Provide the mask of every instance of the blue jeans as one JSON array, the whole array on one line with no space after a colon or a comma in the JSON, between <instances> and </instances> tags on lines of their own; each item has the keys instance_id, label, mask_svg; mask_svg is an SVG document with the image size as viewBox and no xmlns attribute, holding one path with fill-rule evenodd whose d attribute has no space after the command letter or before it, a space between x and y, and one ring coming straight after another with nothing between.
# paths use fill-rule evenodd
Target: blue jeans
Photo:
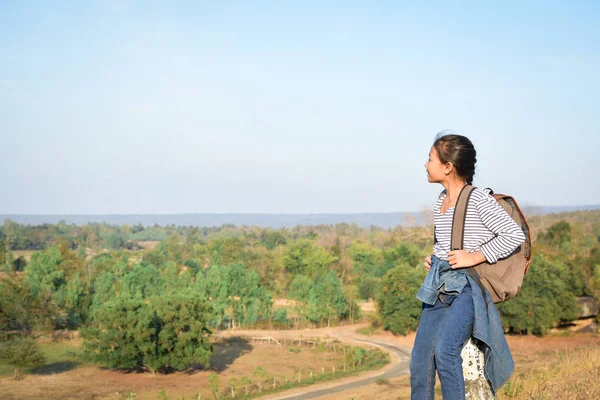
<instances>
[{"instance_id":1,"label":"blue jeans","mask_svg":"<svg viewBox=\"0 0 600 400\"><path fill-rule=\"evenodd\" d=\"M461 352L464 345L473 332L474 310L471 288L468 284L459 295L446 297L443 302L439 297L434 306L423 303L423 311L419 324L410 362L411 400L434 399L435 374L437 370L441 385L443 400L465 399L465 389L463 373Z\"/></svg>"}]
</instances>

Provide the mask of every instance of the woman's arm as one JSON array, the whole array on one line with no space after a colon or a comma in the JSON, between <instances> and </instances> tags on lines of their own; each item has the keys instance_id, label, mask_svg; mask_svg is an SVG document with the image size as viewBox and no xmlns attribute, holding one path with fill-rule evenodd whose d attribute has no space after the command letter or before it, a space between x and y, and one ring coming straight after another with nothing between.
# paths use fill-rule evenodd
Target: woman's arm
<instances>
[{"instance_id":1,"label":"woman's arm","mask_svg":"<svg viewBox=\"0 0 600 400\"><path fill-rule=\"evenodd\" d=\"M481 253L489 263L495 263L498 259L506 257L512 253L526 238L522 230L495 199L491 196L484 192L484 196L475 204L478 213L482 223L496 236L488 242L482 245L479 249Z\"/></svg>"}]
</instances>

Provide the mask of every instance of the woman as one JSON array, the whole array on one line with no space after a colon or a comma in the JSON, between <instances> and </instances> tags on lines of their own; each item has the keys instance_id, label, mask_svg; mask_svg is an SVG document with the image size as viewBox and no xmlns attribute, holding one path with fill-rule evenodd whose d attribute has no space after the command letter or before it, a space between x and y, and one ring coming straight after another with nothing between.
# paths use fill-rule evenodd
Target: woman
<instances>
[{"instance_id":1,"label":"woman","mask_svg":"<svg viewBox=\"0 0 600 400\"><path fill-rule=\"evenodd\" d=\"M450 245L454 207L461 191L467 185L471 185L475 173L476 151L470 140L463 136L441 132L437 137L429 152L429 159L425 165L429 182L441 184L444 188L434 207L435 242L432 256L427 257L424 264L429 273L417 296L423 303L423 310L411 357L411 399L433 399L436 370L440 380L443 399L465 399L465 391L461 353L462 347L471 336L483 347L485 358L485 375L494 393L509 378L514 367L511 355L507 345L497 311L487 292L483 293L478 285L464 269L485 262L494 263L499 259L509 255L526 239L521 229L488 192L477 188L472 192L467 208L465 225L463 250L451 251Z\"/></svg>"}]
</instances>

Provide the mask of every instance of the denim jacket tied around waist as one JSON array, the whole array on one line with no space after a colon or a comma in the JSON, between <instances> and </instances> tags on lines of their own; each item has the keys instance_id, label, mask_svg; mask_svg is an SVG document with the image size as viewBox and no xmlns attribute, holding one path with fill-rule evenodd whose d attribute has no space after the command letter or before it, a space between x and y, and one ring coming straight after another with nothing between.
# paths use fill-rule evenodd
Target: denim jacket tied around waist
<instances>
[{"instance_id":1,"label":"denim jacket tied around waist","mask_svg":"<svg viewBox=\"0 0 600 400\"><path fill-rule=\"evenodd\" d=\"M452 269L448 261L441 260L432 255L431 268L416 297L426 304L434 305L440 295L459 295L467 284L471 285L474 309L473 337L477 340L484 354L485 362L484 373L494 393L510 378L514 369L514 363L511 355L498 312L487 290L485 292L485 298L477 282L469 275L465 269Z\"/></svg>"}]
</instances>

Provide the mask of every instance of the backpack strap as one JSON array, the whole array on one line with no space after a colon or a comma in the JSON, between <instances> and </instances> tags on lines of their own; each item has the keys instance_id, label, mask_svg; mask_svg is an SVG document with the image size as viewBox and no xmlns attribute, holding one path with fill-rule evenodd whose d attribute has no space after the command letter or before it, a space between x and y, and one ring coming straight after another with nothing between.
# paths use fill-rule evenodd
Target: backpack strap
<instances>
[{"instance_id":1,"label":"backpack strap","mask_svg":"<svg viewBox=\"0 0 600 400\"><path fill-rule=\"evenodd\" d=\"M462 250L464 241L464 232L467 210L467 206L474 187L469 185L464 186L459 194L453 215L451 241L450 250Z\"/></svg>"},{"instance_id":2,"label":"backpack strap","mask_svg":"<svg viewBox=\"0 0 600 400\"><path fill-rule=\"evenodd\" d=\"M438 243L437 238L435 230L435 223L434 225L434 245ZM446 189L444 189L440 194L438 197L438 200L442 198L446 193Z\"/></svg>"},{"instance_id":3,"label":"backpack strap","mask_svg":"<svg viewBox=\"0 0 600 400\"><path fill-rule=\"evenodd\" d=\"M452 225L451 246L451 250L462 250L464 243L464 232L468 203L472 193L475 188L467 184L461 191L457 200L454 212ZM481 281L478 272L472 267L465 268L469 274L477 283L483 295L486 308L486 313L487 315L488 307L486 297L486 290Z\"/></svg>"}]
</instances>

